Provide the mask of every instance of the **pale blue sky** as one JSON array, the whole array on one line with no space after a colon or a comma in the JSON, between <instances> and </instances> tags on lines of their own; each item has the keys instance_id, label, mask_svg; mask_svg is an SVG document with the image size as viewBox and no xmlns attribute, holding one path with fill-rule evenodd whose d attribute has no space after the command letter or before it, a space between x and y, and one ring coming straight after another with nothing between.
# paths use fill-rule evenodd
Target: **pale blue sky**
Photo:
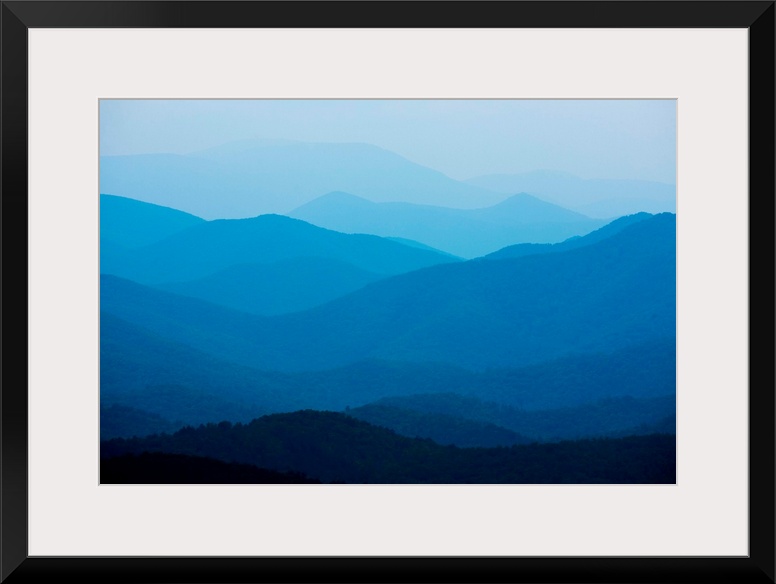
<instances>
[{"instance_id":1,"label":"pale blue sky","mask_svg":"<svg viewBox=\"0 0 776 584\"><path fill-rule=\"evenodd\" d=\"M517 173L541 169L569 172L584 178L640 179L674 183L676 176L676 101L670 100L101 100L100 105L100 146L102 155L153 153L188 153L244 138L286 139L315 142L365 142L384 148L458 179L497 173Z\"/></svg>"}]
</instances>

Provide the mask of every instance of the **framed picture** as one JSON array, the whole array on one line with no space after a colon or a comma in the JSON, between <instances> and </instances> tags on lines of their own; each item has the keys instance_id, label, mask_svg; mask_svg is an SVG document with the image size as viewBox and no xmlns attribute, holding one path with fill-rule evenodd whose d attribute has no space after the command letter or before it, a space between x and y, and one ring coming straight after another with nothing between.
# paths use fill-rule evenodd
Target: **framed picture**
<instances>
[{"instance_id":1,"label":"framed picture","mask_svg":"<svg viewBox=\"0 0 776 584\"><path fill-rule=\"evenodd\" d=\"M774 582L774 2L267 3L263 2L2 2L2 162L6 336L2 423L2 581L165 582L638 582ZM522 335L484 310L514 304L513 295L492 299L498 261L523 283L526 329ZM607 401L571 403L584 367L610 370L590 359L626 348L634 355L615 381L584 390ZM384 306L422 268L413 299L432 292L436 300L369 321L364 310L348 315L357 302ZM590 197L563 201L559 178L514 173L553 166L585 177ZM316 261L275 252L291 222L315 239ZM241 380L262 371L274 393L263 403L237 404ZM553 221L511 224L506 206L540 210ZM223 448L261 435L267 447L249 460ZM257 241L243 233L251 218L273 222L274 239ZM395 324L400 313L412 321L384 344L378 323ZM356 462L335 455L349 445L379 444ZM331 377L332 368L358 365L362 373ZM671 395L654 391L659 375L670 377ZM414 389L397 394L391 374ZM392 364L391 372L365 360L374 356ZM336 302L342 309L334 320L321 317ZM292 275L317 285L281 285ZM585 354L572 367L562 360L575 351ZM242 155L260 148L268 164ZM578 303L586 318L562 316ZM660 357L668 330L670 360ZM487 404L501 408L501 427ZM406 452L436 453L416 460Z\"/></svg>"}]
</instances>

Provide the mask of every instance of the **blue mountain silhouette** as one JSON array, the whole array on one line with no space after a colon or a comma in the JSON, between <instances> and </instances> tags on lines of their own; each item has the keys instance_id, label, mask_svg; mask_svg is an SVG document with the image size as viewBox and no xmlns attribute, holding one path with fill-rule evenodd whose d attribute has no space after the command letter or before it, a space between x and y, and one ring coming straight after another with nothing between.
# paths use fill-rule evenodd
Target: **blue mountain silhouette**
<instances>
[{"instance_id":1,"label":"blue mountain silhouette","mask_svg":"<svg viewBox=\"0 0 776 584\"><path fill-rule=\"evenodd\" d=\"M412 201L423 204L471 208L487 206L503 199L502 195L452 179L439 172L412 162L396 154L372 145L357 143L312 143L281 141L246 140L187 155L157 154L122 156L103 156L100 160L100 191L184 210L207 219L252 217L261 214L286 212L327 192L340 190L354 193L374 201Z\"/></svg>"},{"instance_id":2,"label":"blue mountain silhouette","mask_svg":"<svg viewBox=\"0 0 776 584\"><path fill-rule=\"evenodd\" d=\"M126 248L134 248L157 242L173 234L203 222L201 218L173 209L113 195L100 194L100 236L102 241L108 241Z\"/></svg>"},{"instance_id":3,"label":"blue mountain silhouette","mask_svg":"<svg viewBox=\"0 0 776 584\"><path fill-rule=\"evenodd\" d=\"M477 370L492 367L516 367L537 363L575 352L604 352L675 335L675 215L661 214L634 224L600 242L569 251L501 260L464 262L430 267L377 281L353 293L311 310L269 318L254 317L191 299L156 291L117 278L101 278L101 309L167 337L210 352L222 358L259 368L293 371L327 369L370 358L418 362L442 362Z\"/></svg>"},{"instance_id":4,"label":"blue mountain silhouette","mask_svg":"<svg viewBox=\"0 0 776 584\"><path fill-rule=\"evenodd\" d=\"M396 274L436 264L458 261L449 255L415 247L369 235L348 235L314 226L299 220L277 215L263 215L249 219L219 220L204 222L150 245L127 251L118 256L111 254L111 250L103 250L103 273L112 274L149 284L195 280L218 272L235 265L268 263L303 258L316 257L348 263L362 270L382 275Z\"/></svg>"},{"instance_id":5,"label":"blue mountain silhouette","mask_svg":"<svg viewBox=\"0 0 776 584\"><path fill-rule=\"evenodd\" d=\"M501 259L514 258L532 255L562 251L567 251L601 241L619 232L628 226L651 217L650 213L638 213L619 218L584 236L573 237L559 243L551 244L527 243L508 246L485 256L480 259Z\"/></svg>"},{"instance_id":6,"label":"blue mountain silhouette","mask_svg":"<svg viewBox=\"0 0 776 584\"><path fill-rule=\"evenodd\" d=\"M658 213L676 211L676 185L645 180L582 179L570 173L540 170L525 173L484 175L467 180L467 184L506 194L518 192L526 192L546 200L580 212L591 217L608 218L641 212Z\"/></svg>"},{"instance_id":7,"label":"blue mountain silhouette","mask_svg":"<svg viewBox=\"0 0 776 584\"><path fill-rule=\"evenodd\" d=\"M348 233L367 233L388 237L402 237L417 241L462 257L471 258L492 252L511 244L526 242L558 242L572 236L585 234L605 224L604 220L590 218L524 194L515 195L493 206L479 209L456 209L398 202L376 203L344 192L331 192L292 211L289 215L322 227Z\"/></svg>"}]
</instances>

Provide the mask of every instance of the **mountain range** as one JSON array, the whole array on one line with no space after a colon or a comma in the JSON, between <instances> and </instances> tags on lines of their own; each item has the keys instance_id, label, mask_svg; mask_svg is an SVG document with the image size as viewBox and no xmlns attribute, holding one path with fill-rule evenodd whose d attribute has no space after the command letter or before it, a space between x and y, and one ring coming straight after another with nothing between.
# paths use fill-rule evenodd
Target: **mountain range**
<instances>
[{"instance_id":1,"label":"mountain range","mask_svg":"<svg viewBox=\"0 0 776 584\"><path fill-rule=\"evenodd\" d=\"M274 315L300 311L320 305L357 290L384 277L340 260L318 257L298 257L265 264L242 264L230 266L196 280L157 284L158 288L183 295L204 300L253 314Z\"/></svg>"},{"instance_id":2,"label":"mountain range","mask_svg":"<svg viewBox=\"0 0 776 584\"><path fill-rule=\"evenodd\" d=\"M411 246L370 235L349 235L317 227L303 221L279 215L262 215L247 219L219 220L203 222L144 247L133 249L103 249L101 256L101 273L121 276L141 283L152 284L200 279L236 265L263 264L313 257L346 262L358 269L384 275L393 275L441 263L448 263L457 260L447 254Z\"/></svg>"},{"instance_id":3,"label":"mountain range","mask_svg":"<svg viewBox=\"0 0 776 584\"><path fill-rule=\"evenodd\" d=\"M306 310L355 291L386 276L436 264L460 261L458 257L404 237L377 237L360 234L349 235L281 216L269 215L243 220L209 221L172 209L115 196L101 195L101 273L117 275L189 297L197 298L257 315L274 315ZM579 231L582 224L578 215L525 195L515 196L494 207L475 210L456 210L406 204L377 204L343 193L332 193L311 203L307 211L323 210L344 220L360 216L353 208L362 207L377 212L376 223L380 223L384 208L396 216L396 226L402 223L399 217L417 215L416 232L403 234L433 239L435 231L441 244L470 254L494 247L494 238L509 242L531 230ZM583 237L574 237L557 244L513 244L490 254L486 258L513 257L581 247L606 238L631 223L650 216L643 214L619 219ZM363 224L364 230L381 231L373 225ZM585 224L588 230L594 222Z\"/></svg>"},{"instance_id":4,"label":"mountain range","mask_svg":"<svg viewBox=\"0 0 776 584\"><path fill-rule=\"evenodd\" d=\"M467 208L485 207L502 200L504 196L482 188L454 180L439 172L412 162L394 153L372 145L359 143L313 143L285 141L244 140L186 155L157 154L100 157L100 192L136 199L185 211L206 219L246 218L269 213L284 213L328 192L346 191L376 202L393 201L411 201L422 204Z\"/></svg>"},{"instance_id":5,"label":"mountain range","mask_svg":"<svg viewBox=\"0 0 776 584\"><path fill-rule=\"evenodd\" d=\"M359 407L382 399L417 394L454 394L501 404L526 411L546 410L580 406L602 400L628 396L638 399L649 399L673 394L675 390L675 344L671 338L635 345L611 353L573 355L522 368L473 372L453 365L368 360L333 369L292 373L264 370L240 365L179 342L173 341L103 312L100 321L101 400L104 405L116 404L141 410L168 420L192 424L222 420L247 421L259 415L308 407L331 410Z\"/></svg>"},{"instance_id":6,"label":"mountain range","mask_svg":"<svg viewBox=\"0 0 776 584\"><path fill-rule=\"evenodd\" d=\"M559 357L571 352L605 352L646 341L675 335L675 215L662 214L634 224L597 243L563 252L500 260L461 262L432 266L374 282L357 291L310 310L263 319L107 276L101 277L101 309L164 336L248 366L289 371L312 370L335 367L371 358L399 361L451 363L475 370L491 367L518 367ZM202 247L187 248L198 254Z\"/></svg>"},{"instance_id":7,"label":"mountain range","mask_svg":"<svg viewBox=\"0 0 776 584\"><path fill-rule=\"evenodd\" d=\"M595 220L526 194L510 196L498 203L463 209L397 202L378 202L336 191L296 207L295 217L267 214L240 219L208 220L176 209L110 195L100 198L100 382L101 450L107 482L130 476L170 482L169 468L197 483L207 479L207 471L237 482L647 482L675 482L676 318L676 215L638 213L613 220ZM204 159L249 165L256 148L242 146L204 154Z\"/></svg>"},{"instance_id":8,"label":"mountain range","mask_svg":"<svg viewBox=\"0 0 776 584\"><path fill-rule=\"evenodd\" d=\"M586 235L571 237L559 243L527 243L511 245L502 248L485 256L480 259L505 259L570 250L586 246L606 239L631 225L652 217L649 213L639 213L621 217Z\"/></svg>"},{"instance_id":9,"label":"mountain range","mask_svg":"<svg viewBox=\"0 0 776 584\"><path fill-rule=\"evenodd\" d=\"M676 213L676 186L672 184L640 180L594 179L582 179L572 174L563 172L539 170L531 172L515 174L496 174L479 176L464 181L469 185L504 194L524 192L595 218L609 218L641 212L656 213L667 212Z\"/></svg>"},{"instance_id":10,"label":"mountain range","mask_svg":"<svg viewBox=\"0 0 776 584\"><path fill-rule=\"evenodd\" d=\"M164 434L143 438L110 440L101 443L101 459L110 459L129 454L139 455L144 452L209 458L232 464L246 464L281 473L293 473L329 482L388 484L403 483L510 483L514 484L557 483L675 483L675 436L659 435L540 444L515 445L509 448L459 448L439 445L430 440L405 437L339 413L306 410L292 413L265 416L246 424L219 423L184 428L172 435Z\"/></svg>"},{"instance_id":11,"label":"mountain range","mask_svg":"<svg viewBox=\"0 0 776 584\"><path fill-rule=\"evenodd\" d=\"M346 414L407 436L430 438L441 444L488 447L513 444L608 436L624 433L631 435L650 433L649 428L642 430L638 428L656 426L675 415L675 395L669 395L656 398L640 399L628 396L595 401L582 405L544 410L525 410L497 402L488 402L475 397L451 393L437 393L388 397L366 405L346 410Z\"/></svg>"},{"instance_id":12,"label":"mountain range","mask_svg":"<svg viewBox=\"0 0 776 584\"><path fill-rule=\"evenodd\" d=\"M317 143L248 139L184 155L163 153L100 157L100 192L139 200L184 211L205 219L246 218L269 213L286 213L330 192L343 191L376 203L397 202L463 209L487 208L516 193L526 193L597 219L609 219L639 212L676 212L676 187L672 184L641 180L583 179L565 172L539 171L517 174L497 174L474 177L464 181L457 180L384 149L365 143Z\"/></svg>"},{"instance_id":13,"label":"mountain range","mask_svg":"<svg viewBox=\"0 0 776 584\"><path fill-rule=\"evenodd\" d=\"M136 248L151 244L191 227L202 223L203 219L175 209L151 204L128 198L108 195L100 195L100 233L102 242L108 241L125 248Z\"/></svg>"},{"instance_id":14,"label":"mountain range","mask_svg":"<svg viewBox=\"0 0 776 584\"><path fill-rule=\"evenodd\" d=\"M542 243L558 242L573 236L583 235L606 224L606 220L592 219L525 194L517 194L493 206L476 209L457 209L399 202L377 203L342 192L331 192L292 211L289 215L319 226L346 233L367 233L387 237L399 237L417 241L461 257L471 258L487 254L509 245L527 242Z\"/></svg>"}]
</instances>

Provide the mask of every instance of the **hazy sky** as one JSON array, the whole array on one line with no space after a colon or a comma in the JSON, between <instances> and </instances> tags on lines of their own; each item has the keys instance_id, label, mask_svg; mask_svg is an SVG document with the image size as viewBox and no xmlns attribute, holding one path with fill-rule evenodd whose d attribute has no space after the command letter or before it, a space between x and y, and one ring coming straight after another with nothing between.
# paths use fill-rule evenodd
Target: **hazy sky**
<instances>
[{"instance_id":1,"label":"hazy sky","mask_svg":"<svg viewBox=\"0 0 776 584\"><path fill-rule=\"evenodd\" d=\"M317 142L365 142L384 148L458 179L496 173L517 173L540 169L566 171L584 178L642 179L674 183L676 175L676 102L672 100L101 100L100 105L100 147L102 155L153 153L185 154L235 140L250 138L283 139Z\"/></svg>"}]
</instances>

